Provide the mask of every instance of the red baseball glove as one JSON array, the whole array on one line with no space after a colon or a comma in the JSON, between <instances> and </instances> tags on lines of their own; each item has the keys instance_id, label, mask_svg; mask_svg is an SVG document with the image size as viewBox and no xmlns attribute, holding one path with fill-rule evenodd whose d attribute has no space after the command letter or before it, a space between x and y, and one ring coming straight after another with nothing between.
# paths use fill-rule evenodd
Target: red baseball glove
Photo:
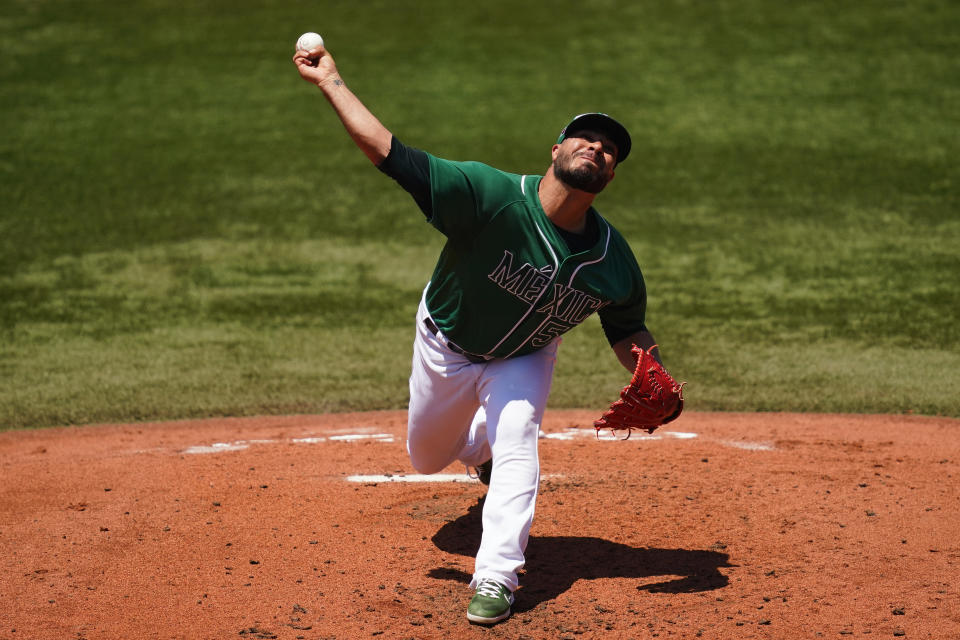
<instances>
[{"instance_id":1,"label":"red baseball glove","mask_svg":"<svg viewBox=\"0 0 960 640\"><path fill-rule=\"evenodd\" d=\"M657 427L675 420L681 413L683 408L683 387L685 383L677 383L674 379L651 354L653 346L649 352L635 345L630 350L637 358L637 363L631 382L620 392L620 398L612 403L610 407L594 424L598 434L601 429L609 429L613 431L626 430L628 439L634 429L642 429L651 434Z\"/></svg>"}]
</instances>

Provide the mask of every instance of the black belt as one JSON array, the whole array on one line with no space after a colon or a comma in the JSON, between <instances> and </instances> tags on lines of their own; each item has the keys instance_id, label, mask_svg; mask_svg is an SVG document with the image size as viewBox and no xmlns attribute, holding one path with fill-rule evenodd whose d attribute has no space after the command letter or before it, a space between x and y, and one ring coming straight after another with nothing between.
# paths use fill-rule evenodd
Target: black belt
<instances>
[{"instance_id":1,"label":"black belt","mask_svg":"<svg viewBox=\"0 0 960 640\"><path fill-rule=\"evenodd\" d=\"M447 339L446 345L449 350L463 357L472 363L478 364L486 363L490 360L482 356L476 355L465 351L454 343ZM423 321L427 329L437 337L440 333L439 329L429 316L426 316Z\"/></svg>"}]
</instances>

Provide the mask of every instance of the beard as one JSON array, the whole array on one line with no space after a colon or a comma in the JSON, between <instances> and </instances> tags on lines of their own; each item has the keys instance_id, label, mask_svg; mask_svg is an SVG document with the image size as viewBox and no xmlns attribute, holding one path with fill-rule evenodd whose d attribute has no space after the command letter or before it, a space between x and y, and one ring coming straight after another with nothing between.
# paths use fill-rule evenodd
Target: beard
<instances>
[{"instance_id":1,"label":"beard","mask_svg":"<svg viewBox=\"0 0 960 640\"><path fill-rule=\"evenodd\" d=\"M595 194L600 193L605 187L609 181L602 167L582 166L575 168L571 167L572 162L563 157L558 157L553 163L553 172L557 178L572 188Z\"/></svg>"}]
</instances>

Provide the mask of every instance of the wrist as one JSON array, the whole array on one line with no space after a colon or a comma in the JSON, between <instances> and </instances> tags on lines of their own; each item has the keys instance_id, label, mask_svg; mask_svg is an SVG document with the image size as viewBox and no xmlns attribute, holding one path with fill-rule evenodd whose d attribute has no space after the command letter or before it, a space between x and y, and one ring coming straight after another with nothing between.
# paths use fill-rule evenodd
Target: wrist
<instances>
[{"instance_id":1,"label":"wrist","mask_svg":"<svg viewBox=\"0 0 960 640\"><path fill-rule=\"evenodd\" d=\"M334 75L321 79L316 82L317 87L326 93L341 87L346 86L339 74L334 74Z\"/></svg>"}]
</instances>

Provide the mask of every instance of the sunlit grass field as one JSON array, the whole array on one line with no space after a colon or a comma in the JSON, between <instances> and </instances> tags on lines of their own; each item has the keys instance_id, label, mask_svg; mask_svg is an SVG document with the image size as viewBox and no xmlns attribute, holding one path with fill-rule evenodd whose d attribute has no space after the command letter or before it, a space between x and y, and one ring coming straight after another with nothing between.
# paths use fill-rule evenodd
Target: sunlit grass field
<instances>
[{"instance_id":1,"label":"sunlit grass field","mask_svg":"<svg viewBox=\"0 0 960 640\"><path fill-rule=\"evenodd\" d=\"M671 371L687 382L688 407L692 410L917 413L960 417L960 6L949 0L910 2L639 1L588 0L545 3L402 1L288 3L213 0L189 3L10 0L0 10L0 428L193 417L405 408L415 307L442 243L408 196L357 152L318 91L301 80L290 61L297 36L311 30L322 33L348 84L401 140L447 158L480 160L517 173L543 173L558 132L574 113L600 110L612 114L631 130L635 150L595 205L629 238L648 282L649 322ZM605 408L627 379L593 318L563 341L550 407Z\"/></svg>"}]
</instances>

